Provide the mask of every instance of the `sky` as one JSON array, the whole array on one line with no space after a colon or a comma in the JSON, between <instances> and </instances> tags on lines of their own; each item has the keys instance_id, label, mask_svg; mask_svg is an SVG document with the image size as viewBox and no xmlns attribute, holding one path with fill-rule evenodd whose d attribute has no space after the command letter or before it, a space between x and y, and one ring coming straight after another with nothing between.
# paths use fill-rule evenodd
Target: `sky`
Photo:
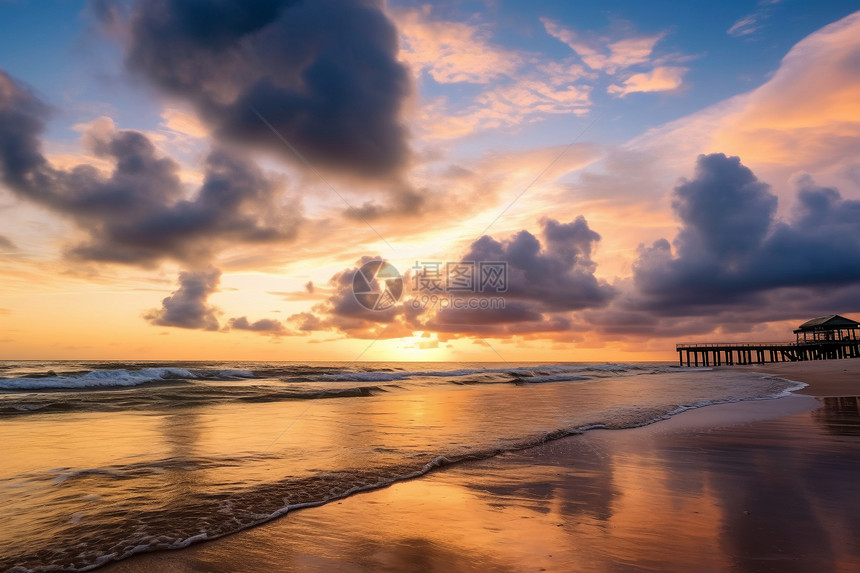
<instances>
[{"instance_id":1,"label":"sky","mask_svg":"<svg viewBox=\"0 0 860 573\"><path fill-rule=\"evenodd\" d=\"M711 2L382 2L370 0L71 1L0 0L0 359L431 361L607 361L674 360L674 343L704 341L789 341L792 329L809 318L829 314L860 316L860 6L853 2L772 0Z\"/></svg>"}]
</instances>

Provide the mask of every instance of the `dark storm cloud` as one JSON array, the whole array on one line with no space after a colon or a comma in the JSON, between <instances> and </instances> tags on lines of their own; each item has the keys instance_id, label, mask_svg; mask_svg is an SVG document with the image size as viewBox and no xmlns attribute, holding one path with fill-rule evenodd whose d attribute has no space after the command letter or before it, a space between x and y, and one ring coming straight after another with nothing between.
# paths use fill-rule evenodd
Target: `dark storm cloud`
<instances>
[{"instance_id":1,"label":"dark storm cloud","mask_svg":"<svg viewBox=\"0 0 860 573\"><path fill-rule=\"evenodd\" d=\"M162 308L150 311L144 317L154 325L213 331L219 330L218 315L218 309L208 304L208 297L216 291L220 281L221 271L213 268L199 271L188 271L180 273L179 278L180 287L168 297L164 298L162 302Z\"/></svg>"},{"instance_id":2,"label":"dark storm cloud","mask_svg":"<svg viewBox=\"0 0 860 573\"><path fill-rule=\"evenodd\" d=\"M775 218L777 199L736 157L714 154L699 157L695 179L684 182L675 189L673 205L682 226L672 245L663 238L643 250L634 266L634 282L644 308L668 314L720 312L732 304L764 304L773 291L792 288L806 288L807 300L819 296L812 290L860 283L860 201L843 200L837 190L816 187L809 177L801 178L797 209L790 221L780 221ZM803 296L800 290L794 296Z\"/></svg>"},{"instance_id":3,"label":"dark storm cloud","mask_svg":"<svg viewBox=\"0 0 860 573\"><path fill-rule=\"evenodd\" d=\"M412 90L408 70L397 61L398 39L396 29L384 14L382 3L373 0L245 1L146 0L134 3L128 27L127 67L169 94L189 101L218 137L272 151L294 162L296 156L267 127L257 112L314 164L367 176L387 176L400 170L408 160L407 132L400 119L402 106ZM101 8L94 12L107 14L110 22L116 12Z\"/></svg>"},{"instance_id":4,"label":"dark storm cloud","mask_svg":"<svg viewBox=\"0 0 860 573\"><path fill-rule=\"evenodd\" d=\"M39 100L29 88L18 83L0 68L0 164L4 181L12 187L35 187L38 182L31 179L43 170L46 163L41 151L41 143L39 137L44 128L45 118L49 112L49 108Z\"/></svg>"},{"instance_id":5,"label":"dark storm cloud","mask_svg":"<svg viewBox=\"0 0 860 573\"><path fill-rule=\"evenodd\" d=\"M689 260L701 257L731 262L741 260L748 254L750 245L759 245L768 233L777 205L777 199L769 190L769 186L759 181L749 169L742 165L739 157L727 157L723 154L699 155L694 179L684 182L675 188L672 206L684 226L675 241L680 256Z\"/></svg>"},{"instance_id":6,"label":"dark storm cloud","mask_svg":"<svg viewBox=\"0 0 860 573\"><path fill-rule=\"evenodd\" d=\"M130 264L151 265L168 258L188 263L206 262L225 245L282 241L291 238L299 221L296 210L279 208L280 181L264 174L253 162L223 150L213 150L206 159L204 182L190 199L179 177L179 165L170 158L159 156L154 145L144 134L134 131L114 131L112 126L95 126L83 137L91 152L110 163L114 170L107 176L87 164L68 170L52 168L42 155L40 138L47 109L31 92L0 71L0 178L13 192L74 220L89 237L85 242L70 248L69 253L73 258Z\"/></svg>"},{"instance_id":7,"label":"dark storm cloud","mask_svg":"<svg viewBox=\"0 0 860 573\"><path fill-rule=\"evenodd\" d=\"M508 240L498 241L488 236L483 236L472 244L463 261L504 262L507 267L507 290L503 293L477 293L480 298L504 297L504 308L444 308L428 321L427 328L450 333L457 331L468 334L470 330L487 334L525 334L535 332L559 332L570 328L570 320L561 313L605 306L615 295L614 288L594 276L596 265L591 258L593 247L600 239L600 235L589 228L587 221L581 216L569 223L563 223L547 218L541 220L543 243L529 231L522 230Z\"/></svg>"},{"instance_id":8,"label":"dark storm cloud","mask_svg":"<svg viewBox=\"0 0 860 573\"><path fill-rule=\"evenodd\" d=\"M206 158L204 182L192 200L180 199L181 187L176 179L175 194L154 203L150 202L155 190L157 170L149 170L142 190L150 194L147 200L130 202L118 213L109 212L91 229L92 241L74 249L72 254L86 259L132 263L154 261L166 256L185 261L198 261L207 259L227 244L260 244L292 239L298 224L297 217L278 208L277 201L280 182L267 176L253 163L220 150L215 150ZM127 156L117 155L117 172L122 168ZM121 174L115 173L107 185L111 185ZM131 132L120 132L118 138L125 136Z\"/></svg>"},{"instance_id":9,"label":"dark storm cloud","mask_svg":"<svg viewBox=\"0 0 860 573\"><path fill-rule=\"evenodd\" d=\"M580 216L575 221L565 224L546 218L540 221L544 243L527 230L520 231L510 239L500 242L486 235L474 242L464 257L463 261L498 261L507 263L507 284L506 299L523 301L535 304L542 310L561 311L573 310L604 305L613 297L614 291L609 285L594 276L595 264L591 259L592 248L600 239L600 235L590 229L585 219Z\"/></svg>"}]
</instances>

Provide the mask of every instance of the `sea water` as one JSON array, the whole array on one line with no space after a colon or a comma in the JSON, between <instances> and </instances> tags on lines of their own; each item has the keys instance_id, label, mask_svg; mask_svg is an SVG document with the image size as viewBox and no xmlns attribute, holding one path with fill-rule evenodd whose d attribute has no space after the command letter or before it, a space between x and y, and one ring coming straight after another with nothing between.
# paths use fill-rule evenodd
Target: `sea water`
<instances>
[{"instance_id":1,"label":"sea water","mask_svg":"<svg viewBox=\"0 0 860 573\"><path fill-rule=\"evenodd\" d=\"M0 361L0 569L18 571L84 570L140 552L176 548L235 532L283 515L292 509L317 505L361 491L420 476L445 465L486 457L597 428L621 429L657 422L683 410L719 403L779 397L803 385L766 375L729 369L690 369L659 363L612 364L440 363L157 362L153 363Z\"/></svg>"}]
</instances>

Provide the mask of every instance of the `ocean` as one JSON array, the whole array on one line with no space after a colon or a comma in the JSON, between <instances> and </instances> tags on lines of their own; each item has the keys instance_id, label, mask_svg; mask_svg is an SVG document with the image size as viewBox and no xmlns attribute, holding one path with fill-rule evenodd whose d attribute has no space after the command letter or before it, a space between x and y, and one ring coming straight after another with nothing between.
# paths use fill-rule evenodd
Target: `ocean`
<instances>
[{"instance_id":1,"label":"ocean","mask_svg":"<svg viewBox=\"0 0 860 573\"><path fill-rule=\"evenodd\" d=\"M488 457L596 428L620 429L654 423L685 410L718 403L781 397L804 384L752 372L724 369L688 369L665 363L556 364L508 363L429 363L1 361L0 374L0 571L82 571L141 552L181 548L196 542L220 537L307 507L424 474L450 464Z\"/></svg>"}]
</instances>

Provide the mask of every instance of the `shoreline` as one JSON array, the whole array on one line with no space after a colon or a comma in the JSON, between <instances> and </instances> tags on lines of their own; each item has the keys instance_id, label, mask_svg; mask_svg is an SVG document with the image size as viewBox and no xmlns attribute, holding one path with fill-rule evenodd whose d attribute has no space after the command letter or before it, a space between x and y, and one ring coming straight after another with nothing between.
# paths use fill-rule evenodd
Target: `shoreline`
<instances>
[{"instance_id":1,"label":"shoreline","mask_svg":"<svg viewBox=\"0 0 860 573\"><path fill-rule=\"evenodd\" d=\"M860 416L827 405L827 397L860 395L860 360L847 359L806 363L787 363L725 368L766 374L809 384L784 398L719 404L685 411L657 423L624 430L595 430L484 460L456 464L412 480L361 493L311 509L299 510L246 531L179 550L140 554L99 568L107 572L275 570L407 571L412 570L483 571L636 568L722 570L734 567L787 571L860 568L860 547L842 532L860 528L860 486L853 483L860 469ZM814 547L793 533L772 534L789 526L821 543ZM739 499L753 508L727 512ZM728 541L714 545L713 537Z\"/></svg>"}]
</instances>

